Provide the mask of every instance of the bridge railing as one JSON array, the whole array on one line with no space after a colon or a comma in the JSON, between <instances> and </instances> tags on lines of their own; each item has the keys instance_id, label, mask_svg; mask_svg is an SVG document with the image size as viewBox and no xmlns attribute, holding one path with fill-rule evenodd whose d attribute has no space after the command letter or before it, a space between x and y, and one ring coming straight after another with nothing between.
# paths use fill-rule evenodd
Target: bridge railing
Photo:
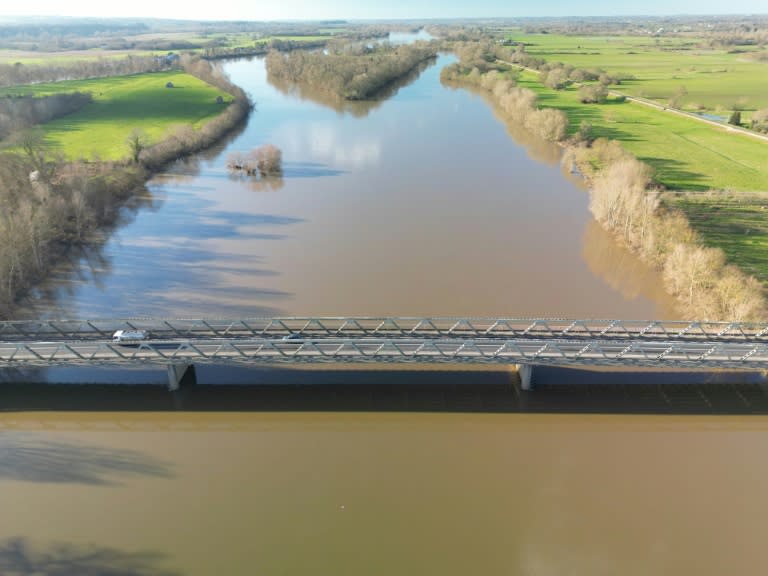
<instances>
[{"instance_id":1,"label":"bridge railing","mask_svg":"<svg viewBox=\"0 0 768 576\"><path fill-rule=\"evenodd\" d=\"M133 318L125 319L0 321L0 342L108 340L116 330L145 330L160 339L239 338L278 338L286 336L352 338L368 337L459 338L534 338L655 340L684 341L717 341L768 342L768 324L750 323L694 321L619 320L602 319L582 320L550 318L469 318L444 317L287 317L283 318L209 319L171 319Z\"/></svg>"}]
</instances>

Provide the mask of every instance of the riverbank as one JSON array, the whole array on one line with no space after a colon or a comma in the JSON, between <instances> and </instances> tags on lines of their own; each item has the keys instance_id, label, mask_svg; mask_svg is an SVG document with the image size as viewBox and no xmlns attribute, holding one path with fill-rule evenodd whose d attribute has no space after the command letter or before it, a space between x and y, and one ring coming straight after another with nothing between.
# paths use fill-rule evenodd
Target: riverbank
<instances>
[{"instance_id":1,"label":"riverbank","mask_svg":"<svg viewBox=\"0 0 768 576\"><path fill-rule=\"evenodd\" d=\"M661 193L649 168L623 149L619 143L606 140L566 139L563 130L562 137L548 138L560 143L565 151L564 162L576 164L587 181L590 191L590 208L597 221L621 242L662 273L667 292L676 298L678 308L685 317L715 320L747 321L762 319L768 308L763 288L757 280L728 263L722 250L705 246L682 212L674 209ZM478 88L487 93L505 121L522 124L534 131L538 123L530 120L540 113L536 95L532 90L516 86L513 80L496 70L481 72L476 69L463 74L459 67L447 75L452 82ZM538 130L545 138L546 131Z\"/></svg>"},{"instance_id":2,"label":"riverbank","mask_svg":"<svg viewBox=\"0 0 768 576\"><path fill-rule=\"evenodd\" d=\"M138 135L132 157L110 162L62 161L56 159L41 141L27 138L20 150L0 156L0 205L4 207L0 229L0 318L10 317L19 298L41 283L67 254L77 248L86 251L89 245L104 241L100 231L114 226L126 201L137 193L151 176L170 162L211 146L244 121L253 106L246 94L209 63L198 59L190 59L184 63L187 72L229 94L233 100L220 115L197 130L184 125L162 140L151 145L144 143ZM124 143L127 156L130 147Z\"/></svg>"}]
</instances>

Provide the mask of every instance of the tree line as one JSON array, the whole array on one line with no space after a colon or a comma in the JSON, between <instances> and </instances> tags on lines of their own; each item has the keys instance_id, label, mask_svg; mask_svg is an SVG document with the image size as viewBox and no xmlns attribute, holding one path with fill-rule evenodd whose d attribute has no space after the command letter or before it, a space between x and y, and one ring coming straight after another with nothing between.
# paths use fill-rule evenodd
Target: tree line
<instances>
[{"instance_id":1,"label":"tree line","mask_svg":"<svg viewBox=\"0 0 768 576\"><path fill-rule=\"evenodd\" d=\"M662 190L653 182L651 167L639 161L623 149L618 142L599 139L591 143L569 147L565 161L577 164L590 182L590 208L596 220L645 260L661 271L667 291L675 297L682 314L690 318L742 321L763 319L768 308L761 283L726 261L725 255L722 249L706 247L683 213L670 208L663 200Z\"/></svg>"},{"instance_id":2,"label":"tree line","mask_svg":"<svg viewBox=\"0 0 768 576\"><path fill-rule=\"evenodd\" d=\"M66 94L54 94L41 97L25 96L9 96L0 98L0 140L4 140L13 133L66 115L75 112L93 101L91 93L74 92Z\"/></svg>"},{"instance_id":3,"label":"tree line","mask_svg":"<svg viewBox=\"0 0 768 576\"><path fill-rule=\"evenodd\" d=\"M44 64L0 63L0 87L20 86L41 83L125 75L168 70L177 68L179 64L176 59L165 56L138 56L130 55L124 58L102 58L70 62L65 61L53 62L48 62Z\"/></svg>"},{"instance_id":4,"label":"tree line","mask_svg":"<svg viewBox=\"0 0 768 576\"><path fill-rule=\"evenodd\" d=\"M347 100L360 100L370 98L399 78L407 74L422 62L436 56L436 46L430 43L418 42L410 45L395 46L385 43L374 45L347 45L330 47L327 52L316 52L294 51L288 53L270 52L265 60L270 80L307 85Z\"/></svg>"}]
</instances>

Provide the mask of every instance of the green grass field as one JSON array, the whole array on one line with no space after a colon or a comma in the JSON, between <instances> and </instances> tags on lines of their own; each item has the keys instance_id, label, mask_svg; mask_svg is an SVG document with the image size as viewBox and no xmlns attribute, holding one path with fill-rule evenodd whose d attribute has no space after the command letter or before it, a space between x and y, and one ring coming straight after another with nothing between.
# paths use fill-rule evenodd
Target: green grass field
<instances>
[{"instance_id":1,"label":"green grass field","mask_svg":"<svg viewBox=\"0 0 768 576\"><path fill-rule=\"evenodd\" d=\"M170 130L181 125L191 125L197 129L224 110L232 97L184 72L161 72L147 74L24 86L0 90L0 95L15 94L31 94L42 95L74 91L91 92L95 101L77 112L41 126L46 144L70 158L80 158L109 160L122 159L129 153L126 140L133 129L143 130L151 142L158 141ZM222 96L224 103L216 103L217 96ZM173 82L174 88L166 88L167 82Z\"/></svg>"},{"instance_id":2,"label":"green grass field","mask_svg":"<svg viewBox=\"0 0 768 576\"><path fill-rule=\"evenodd\" d=\"M723 129L688 118L633 103L610 100L605 104L583 104L579 101L577 88L571 87L562 91L555 91L541 86L535 73L522 72L519 81L520 86L529 88L538 93L540 105L561 109L569 115L571 133L577 132L581 121L591 122L594 136L618 140L629 151L656 170L656 179L670 189L701 191L713 189L740 191L768 191L768 142L760 141L747 136L730 133Z\"/></svg>"},{"instance_id":3,"label":"green grass field","mask_svg":"<svg viewBox=\"0 0 768 576\"><path fill-rule=\"evenodd\" d=\"M736 106L747 111L768 107L768 63L749 59L749 52L757 51L756 47L738 47L745 52L730 53L725 50L703 49L699 40L688 38L637 36L570 36L551 34L519 34L509 33L509 38L526 43L526 52L551 62L563 62L579 68L601 68L611 73L632 75L636 79L623 82L619 89L629 95L640 96L666 103L682 86L688 93L680 99L684 107L701 109L725 115Z\"/></svg>"}]
</instances>

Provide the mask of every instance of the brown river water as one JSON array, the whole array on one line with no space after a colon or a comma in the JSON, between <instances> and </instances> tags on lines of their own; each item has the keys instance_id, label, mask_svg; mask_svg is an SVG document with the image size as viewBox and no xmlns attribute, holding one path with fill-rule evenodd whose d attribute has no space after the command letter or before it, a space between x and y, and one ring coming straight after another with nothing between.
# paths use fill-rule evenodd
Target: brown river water
<instances>
[{"instance_id":1,"label":"brown river water","mask_svg":"<svg viewBox=\"0 0 768 576\"><path fill-rule=\"evenodd\" d=\"M164 373L55 370L4 375L0 391L0 574L179 574L350 574L534 575L759 574L768 572L768 496L762 496L768 476L768 422L765 398L760 377L596 374L552 370L539 390L523 394L506 372L331 372L199 369L200 390L169 394L160 387ZM586 193L558 162L559 150L504 127L481 96L441 86L438 71L450 58L443 57L381 101L342 109L309 93L269 85L261 60L228 63L233 79L253 94L258 106L247 127L218 149L179 165L150 182L145 195L101 245L64 270L26 304L22 317L341 315L438 315L675 318L657 275L620 247L589 219ZM284 151L285 176L277 182L248 182L227 175L226 155L271 141ZM81 382L124 382L154 386L75 386ZM30 387L27 381L70 383Z\"/></svg>"}]
</instances>

